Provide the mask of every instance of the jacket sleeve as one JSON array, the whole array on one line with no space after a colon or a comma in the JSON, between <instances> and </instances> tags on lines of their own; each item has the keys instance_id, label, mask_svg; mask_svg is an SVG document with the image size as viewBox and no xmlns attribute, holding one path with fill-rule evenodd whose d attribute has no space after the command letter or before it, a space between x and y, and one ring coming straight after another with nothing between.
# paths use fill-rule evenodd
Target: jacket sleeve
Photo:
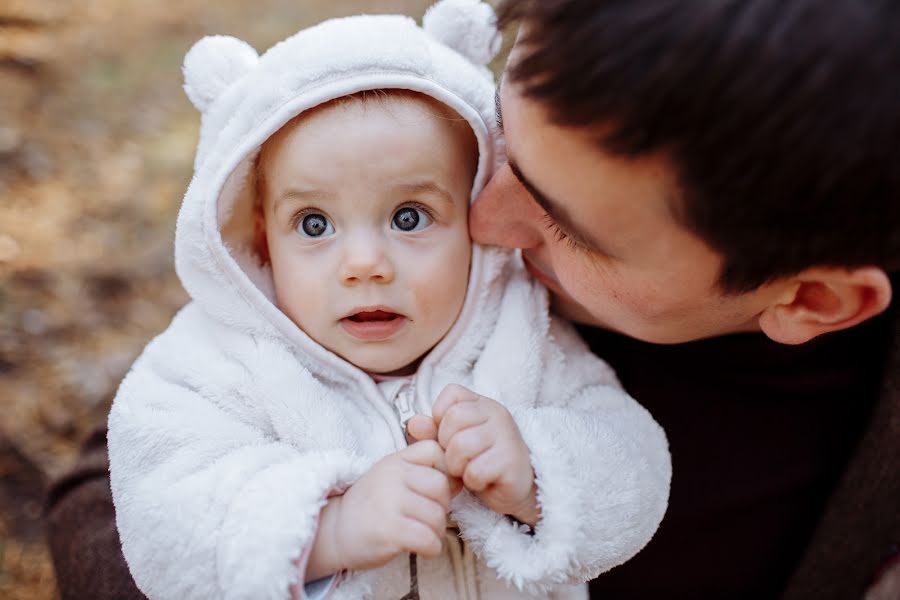
<instances>
[{"instance_id":1,"label":"jacket sleeve","mask_svg":"<svg viewBox=\"0 0 900 600\"><path fill-rule=\"evenodd\" d=\"M296 373L297 362L275 348L260 349L259 364L241 366L230 355L207 361L181 352L170 337L152 344L122 383L109 416L109 444L111 485L124 556L137 585L150 599L287 599L301 576L298 565L304 549L313 541L320 511L330 493L347 488L363 471L356 456L346 450L302 451L275 436L258 408L259 394L286 394L288 378L269 386L259 384L259 373ZM201 381L220 382L205 388ZM189 347L201 345L194 339Z\"/></svg>"},{"instance_id":2,"label":"jacket sleeve","mask_svg":"<svg viewBox=\"0 0 900 600\"><path fill-rule=\"evenodd\" d=\"M463 534L483 560L505 580L523 590L545 595L555 584L584 582L628 560L647 544L659 526L667 506L671 474L671 463L665 434L648 412L622 390L610 368L591 353L569 325L553 321L544 347L541 383L522 375L526 386L537 385L541 392L527 404L497 390L516 421L529 448L536 479L541 516L534 530L505 516L494 513L468 493L456 499L453 512ZM517 379L509 374L499 379L507 386Z\"/></svg>"}]
</instances>

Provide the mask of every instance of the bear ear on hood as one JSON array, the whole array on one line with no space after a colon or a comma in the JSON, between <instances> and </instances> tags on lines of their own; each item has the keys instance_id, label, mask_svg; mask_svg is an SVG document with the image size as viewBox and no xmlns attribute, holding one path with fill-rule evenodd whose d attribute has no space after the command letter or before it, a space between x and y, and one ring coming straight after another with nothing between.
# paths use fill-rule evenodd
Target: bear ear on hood
<instances>
[{"instance_id":1,"label":"bear ear on hood","mask_svg":"<svg viewBox=\"0 0 900 600\"><path fill-rule=\"evenodd\" d=\"M477 65L485 66L493 60L499 52L502 40L496 24L496 16L491 6L480 0L440 0L428 9L423 19L423 29L430 35Z\"/></svg>"},{"instance_id":2,"label":"bear ear on hood","mask_svg":"<svg viewBox=\"0 0 900 600\"><path fill-rule=\"evenodd\" d=\"M202 114L228 88L256 66L259 59L258 52L245 42L231 36L207 36L195 43L185 56L183 65L184 81L184 90L192 103Z\"/></svg>"}]
</instances>

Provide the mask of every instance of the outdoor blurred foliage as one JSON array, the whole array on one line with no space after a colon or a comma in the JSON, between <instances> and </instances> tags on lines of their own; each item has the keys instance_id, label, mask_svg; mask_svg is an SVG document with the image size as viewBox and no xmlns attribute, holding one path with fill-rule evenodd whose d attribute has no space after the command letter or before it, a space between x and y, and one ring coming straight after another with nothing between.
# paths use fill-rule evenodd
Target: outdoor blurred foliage
<instances>
[{"instance_id":1,"label":"outdoor blurred foliage","mask_svg":"<svg viewBox=\"0 0 900 600\"><path fill-rule=\"evenodd\" d=\"M0 598L7 600L56 599L55 582L42 536L39 512L46 483L70 467L83 438L105 420L111 397L128 367L149 339L161 331L187 299L173 271L174 222L190 174L200 119L182 92L181 60L192 43L206 34L232 34L262 51L294 31L329 17L368 12L405 13L420 18L429 0L155 0L0 0Z\"/></svg>"}]
</instances>

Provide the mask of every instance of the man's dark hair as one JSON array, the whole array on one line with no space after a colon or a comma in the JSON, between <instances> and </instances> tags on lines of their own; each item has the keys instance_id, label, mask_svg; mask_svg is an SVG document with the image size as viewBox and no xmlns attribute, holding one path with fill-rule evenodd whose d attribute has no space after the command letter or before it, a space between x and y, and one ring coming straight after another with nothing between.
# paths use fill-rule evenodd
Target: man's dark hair
<instances>
[{"instance_id":1,"label":"man's dark hair","mask_svg":"<svg viewBox=\"0 0 900 600\"><path fill-rule=\"evenodd\" d=\"M662 151L673 161L684 194L675 211L687 226L726 258L720 284L726 291L741 292L815 265L846 266L876 265L893 272L900 268L900 0L504 0L498 10L500 25L525 22L524 55L506 73L529 97L543 105L557 125L593 128L603 149L622 156L640 156Z\"/></svg>"}]
</instances>

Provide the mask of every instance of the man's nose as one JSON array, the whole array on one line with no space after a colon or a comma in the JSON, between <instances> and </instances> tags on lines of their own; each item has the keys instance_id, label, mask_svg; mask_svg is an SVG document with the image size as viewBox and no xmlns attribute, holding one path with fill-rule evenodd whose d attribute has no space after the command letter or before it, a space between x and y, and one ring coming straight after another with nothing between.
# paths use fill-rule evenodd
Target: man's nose
<instances>
[{"instance_id":1,"label":"man's nose","mask_svg":"<svg viewBox=\"0 0 900 600\"><path fill-rule=\"evenodd\" d=\"M387 248L387 242L384 237L374 232L359 232L349 235L345 244L339 274L344 285L352 286L367 282L384 283L391 283L395 276L395 269Z\"/></svg>"},{"instance_id":2,"label":"man's nose","mask_svg":"<svg viewBox=\"0 0 900 600\"><path fill-rule=\"evenodd\" d=\"M529 193L511 171L508 165L504 165L484 188L474 202L470 210L469 219L470 234L475 241L484 244L529 249L539 246L542 241L543 226L541 220L544 214L542 209L534 202Z\"/></svg>"}]
</instances>

